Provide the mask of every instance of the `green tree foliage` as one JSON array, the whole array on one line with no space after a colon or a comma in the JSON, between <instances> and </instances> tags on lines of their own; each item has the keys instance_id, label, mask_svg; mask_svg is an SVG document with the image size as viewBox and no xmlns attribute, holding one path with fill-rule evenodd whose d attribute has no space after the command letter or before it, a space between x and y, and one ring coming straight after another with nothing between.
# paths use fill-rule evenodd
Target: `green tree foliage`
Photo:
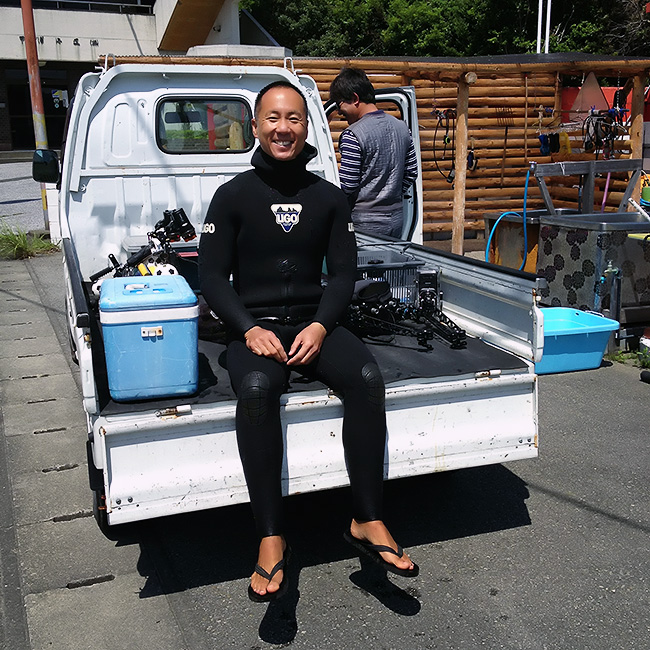
<instances>
[{"instance_id":1,"label":"green tree foliage","mask_svg":"<svg viewBox=\"0 0 650 650\"><path fill-rule=\"evenodd\" d=\"M354 0L350 3L337 0L242 0L241 6L247 8L264 27L283 45L290 48L297 56L356 56L362 54L371 55L380 44L382 31L385 27L385 3L380 0Z\"/></svg>"},{"instance_id":2,"label":"green tree foliage","mask_svg":"<svg viewBox=\"0 0 650 650\"><path fill-rule=\"evenodd\" d=\"M359 56L472 56L536 52L538 0L242 0L242 4L281 43L292 50L296 56L348 57ZM650 38L650 20L645 13L646 0L574 0L568 3L557 0L552 6L550 52L575 51L596 54L631 56L647 56Z\"/></svg>"}]
</instances>

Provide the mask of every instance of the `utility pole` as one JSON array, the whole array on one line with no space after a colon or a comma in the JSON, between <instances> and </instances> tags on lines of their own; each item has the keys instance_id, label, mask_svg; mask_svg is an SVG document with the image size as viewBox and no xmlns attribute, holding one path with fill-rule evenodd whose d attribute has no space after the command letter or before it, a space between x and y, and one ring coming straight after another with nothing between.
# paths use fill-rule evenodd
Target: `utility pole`
<instances>
[{"instance_id":1,"label":"utility pole","mask_svg":"<svg viewBox=\"0 0 650 650\"><path fill-rule=\"evenodd\" d=\"M26 54L32 110L36 149L47 149L48 145L40 77L32 4L32 0L21 0L21 5L25 42ZM44 216L45 229L49 230L45 184L41 182L41 192Z\"/></svg>"}]
</instances>

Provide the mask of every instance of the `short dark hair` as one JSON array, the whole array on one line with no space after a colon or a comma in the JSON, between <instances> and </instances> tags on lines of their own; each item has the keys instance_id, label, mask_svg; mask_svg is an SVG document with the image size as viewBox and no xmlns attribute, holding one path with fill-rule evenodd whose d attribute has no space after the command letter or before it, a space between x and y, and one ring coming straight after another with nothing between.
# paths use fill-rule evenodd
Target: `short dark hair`
<instances>
[{"instance_id":1,"label":"short dark hair","mask_svg":"<svg viewBox=\"0 0 650 650\"><path fill-rule=\"evenodd\" d=\"M308 107L306 98L299 88L290 82L285 80L279 80L268 84L260 90L256 98L254 106L254 113L256 117L263 97L266 93L275 88L288 88L293 90L300 96L303 101L306 119L308 116Z\"/></svg>"},{"instance_id":2,"label":"short dark hair","mask_svg":"<svg viewBox=\"0 0 650 650\"><path fill-rule=\"evenodd\" d=\"M344 101L353 101L355 93L361 102L366 103L375 103L375 92L372 84L363 70L349 67L344 67L337 76L331 83L329 92L331 100L337 103Z\"/></svg>"}]
</instances>

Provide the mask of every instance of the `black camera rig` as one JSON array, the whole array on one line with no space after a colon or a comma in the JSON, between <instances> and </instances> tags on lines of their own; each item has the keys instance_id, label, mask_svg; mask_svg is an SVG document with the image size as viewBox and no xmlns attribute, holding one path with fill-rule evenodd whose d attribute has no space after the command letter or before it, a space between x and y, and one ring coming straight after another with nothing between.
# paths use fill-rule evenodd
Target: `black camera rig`
<instances>
[{"instance_id":1,"label":"black camera rig","mask_svg":"<svg viewBox=\"0 0 650 650\"><path fill-rule=\"evenodd\" d=\"M447 341L452 349L464 349L467 344L465 331L459 327L442 312L438 271L420 271L416 279L417 297L415 302L398 300L393 298L389 281L367 279L357 282L353 300L348 310L346 323L347 327L362 337L377 337L387 335L398 335L415 337L418 344L426 350L432 350L431 340L437 336Z\"/></svg>"},{"instance_id":2,"label":"black camera rig","mask_svg":"<svg viewBox=\"0 0 650 650\"><path fill-rule=\"evenodd\" d=\"M120 264L116 257L110 253L108 257L111 265L90 276L90 282L95 282L112 271L115 277L146 275L152 274L146 262L150 257L154 259L156 264L172 264L176 257L171 243L181 241L189 241L196 238L196 233L183 208L163 211L163 219L156 223L153 231L147 233L148 243L139 250L128 257L124 263Z\"/></svg>"}]
</instances>

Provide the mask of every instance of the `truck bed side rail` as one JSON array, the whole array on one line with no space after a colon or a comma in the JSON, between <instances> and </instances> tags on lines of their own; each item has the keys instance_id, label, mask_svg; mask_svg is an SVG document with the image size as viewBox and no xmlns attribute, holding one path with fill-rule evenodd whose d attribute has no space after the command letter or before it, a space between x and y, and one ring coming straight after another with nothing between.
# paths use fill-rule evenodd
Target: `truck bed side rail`
<instances>
[{"instance_id":1,"label":"truck bed side rail","mask_svg":"<svg viewBox=\"0 0 650 650\"><path fill-rule=\"evenodd\" d=\"M76 327L83 328L90 326L90 319L88 311L88 306L83 287L83 280L80 272L75 249L70 239L66 237L62 239L65 258L68 262L68 266L74 313L76 315L75 322Z\"/></svg>"}]
</instances>

